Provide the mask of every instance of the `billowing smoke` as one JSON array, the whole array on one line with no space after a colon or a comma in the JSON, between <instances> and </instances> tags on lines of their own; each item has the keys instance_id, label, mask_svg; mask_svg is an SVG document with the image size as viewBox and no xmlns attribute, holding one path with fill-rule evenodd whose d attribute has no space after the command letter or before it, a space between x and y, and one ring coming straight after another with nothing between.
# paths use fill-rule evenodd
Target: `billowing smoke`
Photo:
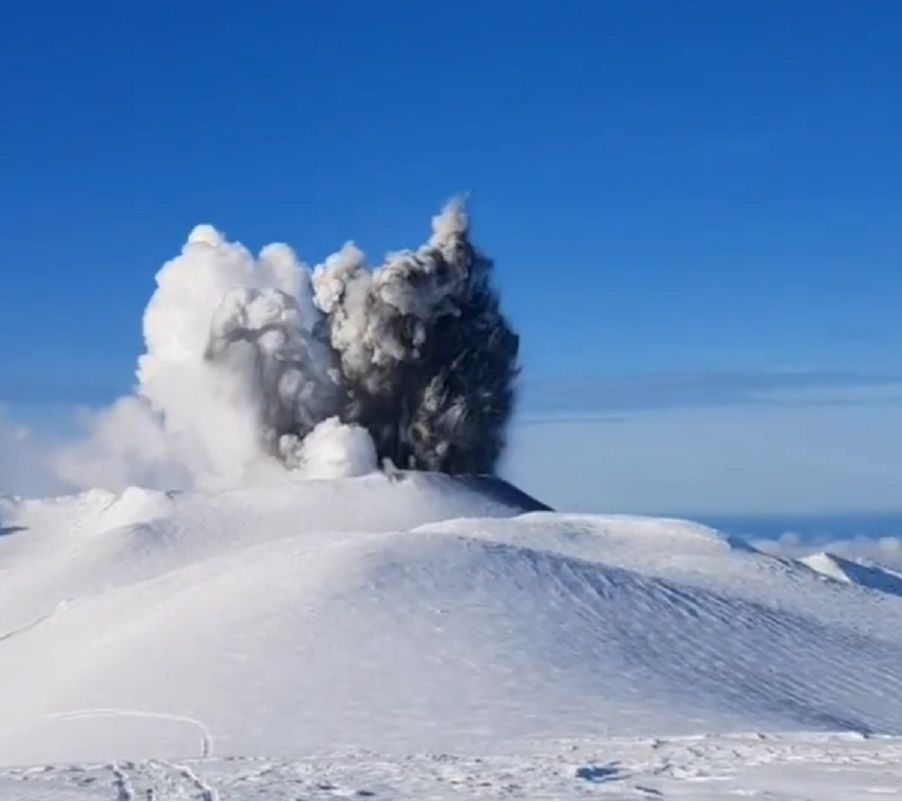
<instances>
[{"instance_id":1,"label":"billowing smoke","mask_svg":"<svg viewBox=\"0 0 902 802\"><path fill-rule=\"evenodd\" d=\"M433 236L421 249L390 254L385 264L371 272L366 269L362 252L350 244L314 272L315 301L326 317L322 322L339 357L343 382L348 397L342 419L360 424L371 433L380 456L401 467L460 473L491 473L503 446L504 427L512 411L518 340L498 309L498 299L487 281L491 263L474 249L468 238L468 222L463 205L455 201L433 220Z\"/></svg>"},{"instance_id":2,"label":"billowing smoke","mask_svg":"<svg viewBox=\"0 0 902 802\"><path fill-rule=\"evenodd\" d=\"M369 472L380 460L401 468L480 473L492 472L504 444L504 429L513 407L518 341L502 314L489 280L491 263L470 244L467 217L461 202L452 202L433 222L433 235L421 249L390 254L383 265L368 270L363 253L350 243L311 272L286 244L269 245L256 257L206 224L193 229L180 255L163 266L144 316L145 354L140 358L135 396L122 399L91 421L92 438L62 455L58 466L64 477L79 484L234 486L250 479L284 476L286 467L303 476L320 478Z\"/></svg>"}]
</instances>

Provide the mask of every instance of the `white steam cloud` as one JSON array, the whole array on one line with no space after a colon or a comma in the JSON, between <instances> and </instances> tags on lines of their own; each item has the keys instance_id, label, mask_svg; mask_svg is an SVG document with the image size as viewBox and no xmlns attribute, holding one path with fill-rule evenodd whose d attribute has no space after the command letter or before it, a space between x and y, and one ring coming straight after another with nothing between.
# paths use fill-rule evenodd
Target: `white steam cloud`
<instances>
[{"instance_id":1,"label":"white steam cloud","mask_svg":"<svg viewBox=\"0 0 902 802\"><path fill-rule=\"evenodd\" d=\"M490 265L469 243L467 216L456 201L433 221L433 236L421 249L389 255L385 265L370 272L362 252L350 243L311 272L284 243L266 246L257 257L207 224L195 227L179 255L161 268L143 322L146 353L139 358L135 392L88 420L88 438L58 455L56 469L63 478L76 485L222 488L295 476L323 478L372 472L381 458L404 468L491 472L503 444L503 430L512 409L517 341L501 314L487 278Z\"/></svg>"}]
</instances>

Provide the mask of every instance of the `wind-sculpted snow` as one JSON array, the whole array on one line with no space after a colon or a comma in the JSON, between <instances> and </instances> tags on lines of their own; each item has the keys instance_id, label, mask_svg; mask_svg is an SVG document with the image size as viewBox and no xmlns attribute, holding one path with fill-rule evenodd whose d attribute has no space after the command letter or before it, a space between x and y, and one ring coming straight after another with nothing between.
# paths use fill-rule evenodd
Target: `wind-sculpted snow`
<instances>
[{"instance_id":1,"label":"wind-sculpted snow","mask_svg":"<svg viewBox=\"0 0 902 802\"><path fill-rule=\"evenodd\" d=\"M4 509L4 524L21 530L0 539L0 626L0 710L0 764L139 759L263 754L285 759L337 749L375 750L393 756L447 751L465 755L517 754L555 738L595 739L684 736L710 732L841 731L902 734L902 597L823 578L802 563L765 555L701 526L682 521L530 512L495 500L450 477L421 474L393 481L382 475L209 495L97 491L57 501L9 503Z\"/></svg>"},{"instance_id":2,"label":"wind-sculpted snow","mask_svg":"<svg viewBox=\"0 0 902 802\"><path fill-rule=\"evenodd\" d=\"M487 755L418 752L398 755L362 750L337 750L291 759L264 756L171 760L156 758L89 764L67 764L0 769L0 797L8 799L327 799L739 799L897 799L902 785L902 738L864 737L856 733L796 733L776 735L749 733L665 738L565 739L533 744L524 752Z\"/></svg>"}]
</instances>

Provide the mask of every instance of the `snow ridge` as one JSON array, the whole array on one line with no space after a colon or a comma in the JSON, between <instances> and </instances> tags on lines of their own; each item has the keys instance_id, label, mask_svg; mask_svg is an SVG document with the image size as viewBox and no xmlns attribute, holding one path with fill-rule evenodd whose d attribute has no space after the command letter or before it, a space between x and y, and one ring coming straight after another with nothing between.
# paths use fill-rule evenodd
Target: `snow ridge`
<instances>
[{"instance_id":1,"label":"snow ridge","mask_svg":"<svg viewBox=\"0 0 902 802\"><path fill-rule=\"evenodd\" d=\"M117 766L137 784L126 760L158 778L140 783L207 799L223 792L219 780L193 780L180 765L205 778L218 756L268 755L287 772L291 760L339 748L401 756L430 752L501 757L575 738L611 745L613 739L680 738L708 733L794 731L902 735L902 596L862 582L828 581L805 563L773 557L691 522L633 517L557 514L499 487L439 476L417 475L304 482L221 493L92 492L64 499L6 503L3 524L18 530L0 539L0 633L13 634L0 641L0 765L82 760ZM609 782L630 774L601 761L581 763L580 783Z\"/></svg>"}]
</instances>

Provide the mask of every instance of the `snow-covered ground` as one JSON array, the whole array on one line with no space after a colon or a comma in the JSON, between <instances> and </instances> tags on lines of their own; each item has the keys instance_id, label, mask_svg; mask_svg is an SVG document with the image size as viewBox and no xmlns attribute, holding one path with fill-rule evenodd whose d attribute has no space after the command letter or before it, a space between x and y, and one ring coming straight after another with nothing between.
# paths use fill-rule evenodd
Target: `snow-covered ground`
<instances>
[{"instance_id":1,"label":"snow-covered ground","mask_svg":"<svg viewBox=\"0 0 902 802\"><path fill-rule=\"evenodd\" d=\"M165 797L380 796L891 797L901 794L902 730L902 600L893 573L855 569L829 556L800 562L769 556L699 525L683 521L529 511L535 505L500 486L433 475L369 476L353 479L299 482L216 494L94 491L55 500L0 500L0 765L41 767L0 770L0 797Z\"/></svg>"},{"instance_id":2,"label":"snow-covered ground","mask_svg":"<svg viewBox=\"0 0 902 802\"><path fill-rule=\"evenodd\" d=\"M366 751L343 750L294 760L265 757L122 760L96 764L74 764L0 769L0 799L400 799L598 798L603 799L898 799L902 780L902 738L864 737L859 734L826 734L804 733L772 735L750 733L722 736L572 740L551 741L510 754L490 755L431 753L388 755Z\"/></svg>"}]
</instances>

